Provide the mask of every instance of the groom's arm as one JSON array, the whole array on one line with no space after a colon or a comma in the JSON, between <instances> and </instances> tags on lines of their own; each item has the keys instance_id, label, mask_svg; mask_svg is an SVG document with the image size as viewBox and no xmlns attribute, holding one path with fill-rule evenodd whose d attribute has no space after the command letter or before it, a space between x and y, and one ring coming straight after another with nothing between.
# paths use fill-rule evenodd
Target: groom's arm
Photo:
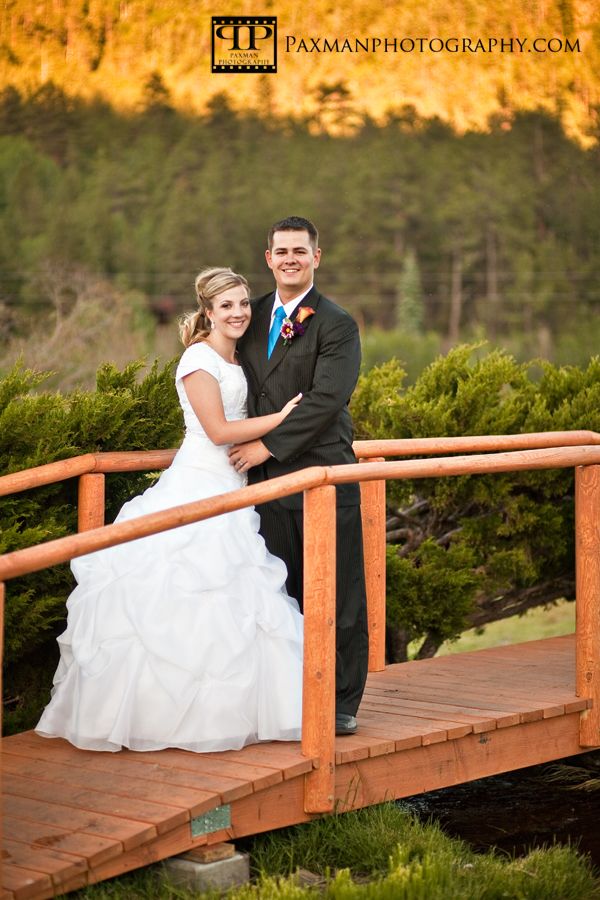
<instances>
[{"instance_id":1,"label":"groom's arm","mask_svg":"<svg viewBox=\"0 0 600 900\"><path fill-rule=\"evenodd\" d=\"M292 459L315 444L322 433L334 420L347 403L354 389L359 375L361 355L358 327L349 315L341 314L332 319L322 331L315 368L310 391L306 391L298 407L277 427L261 439L233 446L229 452L231 464L243 463L237 470L243 472L266 461L272 456L282 462Z\"/></svg>"},{"instance_id":2,"label":"groom's arm","mask_svg":"<svg viewBox=\"0 0 600 900\"><path fill-rule=\"evenodd\" d=\"M335 320L322 336L310 391L306 392L297 408L278 426L262 438L262 442L269 452L280 461L286 461L294 458L318 442L319 437L335 419L348 402L356 385L359 373L361 356L359 335L356 323L349 316Z\"/></svg>"}]
</instances>

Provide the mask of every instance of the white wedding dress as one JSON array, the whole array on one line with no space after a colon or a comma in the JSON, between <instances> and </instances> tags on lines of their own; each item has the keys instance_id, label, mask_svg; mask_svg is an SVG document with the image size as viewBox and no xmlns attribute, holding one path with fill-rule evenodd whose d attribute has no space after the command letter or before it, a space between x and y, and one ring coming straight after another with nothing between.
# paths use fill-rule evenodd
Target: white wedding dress
<instances>
[{"instance_id":1,"label":"white wedding dress","mask_svg":"<svg viewBox=\"0 0 600 900\"><path fill-rule=\"evenodd\" d=\"M125 747L141 751L175 747L199 752L235 749L260 740L299 740L301 724L302 656L302 619L297 603L285 592L286 566L270 554L258 532L259 517L254 509L245 509L96 552L72 561L72 568L78 583L68 601L67 629L58 639L61 655L50 700L35 731L47 737L61 736L82 749L115 751ZM226 362L209 345L202 343L190 346L183 354L175 378L186 426L186 436L172 464L155 485L122 506L117 522L239 488L246 482L228 462L227 447L214 446L204 432L187 399L181 378L195 370L206 370L219 381L227 420L245 418L247 386L241 367Z\"/></svg>"}]
</instances>

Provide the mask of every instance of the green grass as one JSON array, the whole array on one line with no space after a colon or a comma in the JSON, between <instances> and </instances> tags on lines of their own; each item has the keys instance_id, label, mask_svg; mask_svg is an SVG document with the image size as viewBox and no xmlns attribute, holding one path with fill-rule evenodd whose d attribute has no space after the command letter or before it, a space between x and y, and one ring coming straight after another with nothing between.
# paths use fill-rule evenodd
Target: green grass
<instances>
[{"instance_id":1,"label":"green grass","mask_svg":"<svg viewBox=\"0 0 600 900\"><path fill-rule=\"evenodd\" d=\"M440 649L437 655L445 655L544 638L571 633L575 630L575 603L563 600L547 608L537 607L520 616L515 616L492 623L481 629L473 629L463 632L459 639L453 642L447 641Z\"/></svg>"},{"instance_id":2,"label":"green grass","mask_svg":"<svg viewBox=\"0 0 600 900\"><path fill-rule=\"evenodd\" d=\"M447 837L436 824L422 824L402 805L390 803L350 813L322 818L312 823L262 835L246 842L244 849L250 851L254 878L253 883L228 893L229 900L309 900L322 896L328 900L492 900L589 900L600 897L600 887L588 862L571 848L558 846L534 851L517 860L497 853L476 854L463 841ZM169 885L162 876L162 866L153 867L77 893L74 897L89 900L148 900L191 900L201 895ZM297 870L303 868L324 877L318 889L301 885ZM201 896L217 897L214 893Z\"/></svg>"}]
</instances>

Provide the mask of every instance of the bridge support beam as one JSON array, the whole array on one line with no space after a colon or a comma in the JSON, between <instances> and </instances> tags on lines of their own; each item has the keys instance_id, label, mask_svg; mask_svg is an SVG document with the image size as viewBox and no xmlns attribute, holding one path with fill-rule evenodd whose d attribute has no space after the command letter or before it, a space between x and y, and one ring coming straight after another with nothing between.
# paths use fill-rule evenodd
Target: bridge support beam
<instances>
[{"instance_id":1,"label":"bridge support beam","mask_svg":"<svg viewBox=\"0 0 600 900\"><path fill-rule=\"evenodd\" d=\"M576 562L576 691L578 696L593 700L593 706L581 713L580 742L582 747L600 747L600 464L575 467Z\"/></svg>"}]
</instances>

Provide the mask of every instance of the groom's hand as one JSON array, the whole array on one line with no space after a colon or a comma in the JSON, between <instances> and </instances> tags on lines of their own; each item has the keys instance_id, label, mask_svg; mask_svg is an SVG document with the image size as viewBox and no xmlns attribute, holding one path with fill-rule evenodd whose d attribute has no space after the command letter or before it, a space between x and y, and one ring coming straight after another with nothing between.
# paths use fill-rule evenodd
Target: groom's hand
<instances>
[{"instance_id":1,"label":"groom's hand","mask_svg":"<svg viewBox=\"0 0 600 900\"><path fill-rule=\"evenodd\" d=\"M253 466L259 465L270 458L271 454L260 438L249 442L233 445L229 451L229 460L239 473L247 472Z\"/></svg>"}]
</instances>

